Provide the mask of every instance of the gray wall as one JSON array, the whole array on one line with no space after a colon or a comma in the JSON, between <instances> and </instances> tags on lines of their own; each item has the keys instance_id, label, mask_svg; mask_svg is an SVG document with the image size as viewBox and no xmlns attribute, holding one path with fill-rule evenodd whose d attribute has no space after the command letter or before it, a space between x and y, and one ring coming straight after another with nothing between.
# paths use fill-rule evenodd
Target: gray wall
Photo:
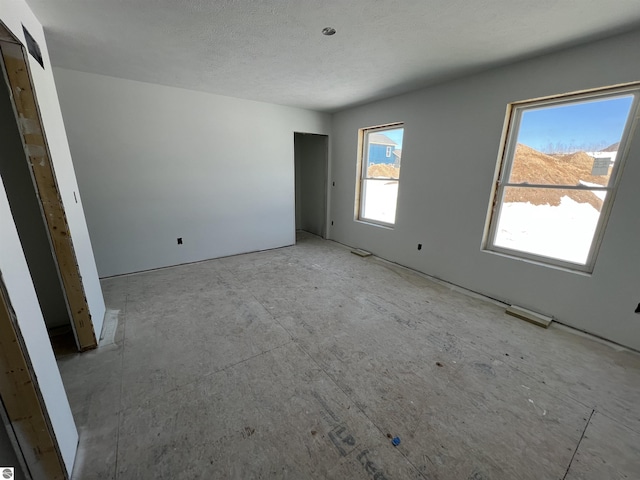
<instances>
[{"instance_id":1,"label":"gray wall","mask_svg":"<svg viewBox=\"0 0 640 480\"><path fill-rule=\"evenodd\" d=\"M49 241L48 234L34 187L10 101L8 88L3 78L0 82L0 143L2 150L0 157L0 174L6 187L6 192L38 297L39 303L48 328L71 324L61 283Z\"/></svg>"},{"instance_id":2,"label":"gray wall","mask_svg":"<svg viewBox=\"0 0 640 480\"><path fill-rule=\"evenodd\" d=\"M55 68L56 82L100 276L107 276L294 244L295 238L294 177L294 131L329 133L329 116L310 111ZM183 246L177 245L177 237L183 237Z\"/></svg>"},{"instance_id":3,"label":"gray wall","mask_svg":"<svg viewBox=\"0 0 640 480\"><path fill-rule=\"evenodd\" d=\"M295 133L295 163L296 185L296 228L321 236L325 236L328 158L328 137L322 135Z\"/></svg>"},{"instance_id":4,"label":"gray wall","mask_svg":"<svg viewBox=\"0 0 640 480\"><path fill-rule=\"evenodd\" d=\"M331 218L335 223L330 232L330 237L346 244L363 248L388 259L496 298L554 316L562 322L640 350L640 317L632 312L640 300L640 134L636 133L593 274L584 275L480 251L507 104L515 101L640 80L640 31L507 66L335 114L332 123L332 178L337 184L331 191ZM406 123L396 225L394 229L381 228L354 221L358 128L401 121ZM423 243L423 250L417 251L417 243Z\"/></svg>"}]
</instances>

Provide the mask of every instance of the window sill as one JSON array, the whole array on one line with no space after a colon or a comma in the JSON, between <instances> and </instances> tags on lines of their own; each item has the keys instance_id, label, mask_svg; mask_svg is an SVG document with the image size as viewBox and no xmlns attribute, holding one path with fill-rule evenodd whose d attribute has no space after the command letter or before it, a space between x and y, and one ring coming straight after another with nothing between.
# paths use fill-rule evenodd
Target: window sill
<instances>
[{"instance_id":1,"label":"window sill","mask_svg":"<svg viewBox=\"0 0 640 480\"><path fill-rule=\"evenodd\" d=\"M393 224L389 224L374 222L376 221L358 219L354 219L354 222L361 224L366 225L383 228L384 229L390 230L394 230L395 225Z\"/></svg>"},{"instance_id":2,"label":"window sill","mask_svg":"<svg viewBox=\"0 0 640 480\"><path fill-rule=\"evenodd\" d=\"M581 270L577 268L572 268L569 266L565 266L557 264L545 262L541 260L537 260L532 258L529 258L512 253L502 252L504 251L491 250L487 248L481 248L482 252L514 260L523 262L534 265L557 270L567 273L575 274L587 277L592 277L593 273L593 269L589 270Z\"/></svg>"}]
</instances>

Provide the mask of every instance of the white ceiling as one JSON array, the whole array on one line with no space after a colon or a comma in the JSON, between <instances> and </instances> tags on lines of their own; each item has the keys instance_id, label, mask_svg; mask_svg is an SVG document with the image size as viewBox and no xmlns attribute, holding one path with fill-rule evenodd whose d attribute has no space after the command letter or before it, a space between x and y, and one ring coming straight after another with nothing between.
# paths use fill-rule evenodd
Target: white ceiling
<instances>
[{"instance_id":1,"label":"white ceiling","mask_svg":"<svg viewBox=\"0 0 640 480\"><path fill-rule=\"evenodd\" d=\"M335 111L348 106L403 92L448 78L566 46L640 27L640 0L236 0L26 0L45 28L53 65L65 68L261 101L326 111ZM338 33L330 38L320 32L324 26L333 26Z\"/></svg>"}]
</instances>

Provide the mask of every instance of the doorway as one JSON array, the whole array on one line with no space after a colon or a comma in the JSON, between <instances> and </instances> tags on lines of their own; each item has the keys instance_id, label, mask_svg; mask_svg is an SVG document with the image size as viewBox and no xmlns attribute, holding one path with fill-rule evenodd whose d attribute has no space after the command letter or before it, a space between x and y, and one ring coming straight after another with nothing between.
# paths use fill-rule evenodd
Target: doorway
<instances>
[{"instance_id":1,"label":"doorway","mask_svg":"<svg viewBox=\"0 0 640 480\"><path fill-rule=\"evenodd\" d=\"M0 145L2 145L2 155L0 159L0 176L3 182L12 213L31 275L43 316L53 342L59 341L64 337L68 344L70 333L72 344L75 346L71 324L71 320L57 264L53 255L51 244L38 197L33 182L28 162L25 161L23 146L15 119L6 82L0 80Z\"/></svg>"},{"instance_id":2,"label":"doorway","mask_svg":"<svg viewBox=\"0 0 640 480\"><path fill-rule=\"evenodd\" d=\"M83 351L97 347L97 342L64 207L55 174L31 76L27 51L4 25L0 23L0 125L0 137L3 153L0 159L0 172L15 223L44 318L50 331L66 333L62 346L73 351Z\"/></svg>"},{"instance_id":3,"label":"doorway","mask_svg":"<svg viewBox=\"0 0 640 480\"><path fill-rule=\"evenodd\" d=\"M328 164L328 136L324 135L294 132L295 180L295 223L296 231L305 231L326 238L327 232L327 198Z\"/></svg>"}]
</instances>

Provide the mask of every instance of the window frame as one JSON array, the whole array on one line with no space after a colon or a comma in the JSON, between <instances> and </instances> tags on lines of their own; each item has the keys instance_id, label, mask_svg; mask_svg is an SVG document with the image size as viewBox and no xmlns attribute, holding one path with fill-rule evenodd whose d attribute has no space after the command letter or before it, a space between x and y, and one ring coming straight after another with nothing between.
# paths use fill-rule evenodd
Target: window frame
<instances>
[{"instance_id":1,"label":"window frame","mask_svg":"<svg viewBox=\"0 0 640 480\"><path fill-rule=\"evenodd\" d=\"M366 166L369 161L368 136L372 133L383 133L384 131L402 128L404 137L404 130L405 126L404 122L395 122L395 123L363 128L359 129L359 140L357 170L356 195L355 202L355 216L354 220L363 223L365 223L392 229L396 226L397 220L391 223L365 217L362 214L364 202L366 198L366 185L365 180L374 181L396 181L398 185L398 194L399 196L400 177L400 173L397 179L379 179L366 176L367 170ZM395 217L397 217L397 196L396 199L396 208Z\"/></svg>"},{"instance_id":2,"label":"window frame","mask_svg":"<svg viewBox=\"0 0 640 480\"><path fill-rule=\"evenodd\" d=\"M609 87L589 91L510 103L507 108L505 123L488 212L482 246L483 250L521 260L529 261L551 267L556 267L580 273L591 274L594 270L597 257L600 248L629 151L630 144L640 118L640 82L623 86ZM608 185L601 187L575 186L548 184L522 184L508 183L512 170L520 125L523 112L535 108L569 105L577 102L617 97L623 95L633 95L633 99L621 138L618 152L610 176ZM508 248L495 245L498 221L500 217L507 187L542 188L570 190L601 191L607 192L600 213L587 258L584 264L563 260L542 255Z\"/></svg>"}]
</instances>

